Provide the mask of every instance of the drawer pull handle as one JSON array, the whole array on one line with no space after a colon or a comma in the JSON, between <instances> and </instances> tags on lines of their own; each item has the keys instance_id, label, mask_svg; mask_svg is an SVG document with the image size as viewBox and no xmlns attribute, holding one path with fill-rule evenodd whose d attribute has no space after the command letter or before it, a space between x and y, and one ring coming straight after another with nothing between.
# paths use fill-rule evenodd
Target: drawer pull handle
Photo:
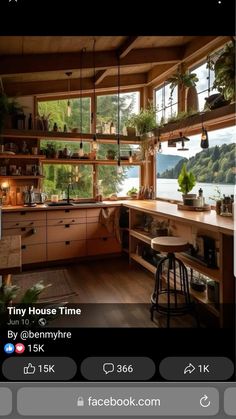
<instances>
[{"instance_id":1,"label":"drawer pull handle","mask_svg":"<svg viewBox=\"0 0 236 419\"><path fill-rule=\"evenodd\" d=\"M106 237L102 237L103 242L104 241L107 241L109 239Z\"/></svg>"},{"instance_id":2,"label":"drawer pull handle","mask_svg":"<svg viewBox=\"0 0 236 419\"><path fill-rule=\"evenodd\" d=\"M35 229L34 227L31 231L33 235L37 233L36 227Z\"/></svg>"},{"instance_id":3,"label":"drawer pull handle","mask_svg":"<svg viewBox=\"0 0 236 419\"><path fill-rule=\"evenodd\" d=\"M72 220L72 222L75 222L75 220Z\"/></svg>"},{"instance_id":4,"label":"drawer pull handle","mask_svg":"<svg viewBox=\"0 0 236 419\"><path fill-rule=\"evenodd\" d=\"M70 245L70 241L66 241L65 243L66 245Z\"/></svg>"},{"instance_id":5,"label":"drawer pull handle","mask_svg":"<svg viewBox=\"0 0 236 419\"><path fill-rule=\"evenodd\" d=\"M31 222L30 225L33 225L34 223L35 222Z\"/></svg>"},{"instance_id":6,"label":"drawer pull handle","mask_svg":"<svg viewBox=\"0 0 236 419\"><path fill-rule=\"evenodd\" d=\"M21 229L22 232L26 231L26 228L24 227L22 228Z\"/></svg>"},{"instance_id":7,"label":"drawer pull handle","mask_svg":"<svg viewBox=\"0 0 236 419\"><path fill-rule=\"evenodd\" d=\"M65 228L70 228L70 226L71 225L67 224L66 223Z\"/></svg>"},{"instance_id":8,"label":"drawer pull handle","mask_svg":"<svg viewBox=\"0 0 236 419\"><path fill-rule=\"evenodd\" d=\"M16 226L19 226L19 223L16 223Z\"/></svg>"},{"instance_id":9,"label":"drawer pull handle","mask_svg":"<svg viewBox=\"0 0 236 419\"><path fill-rule=\"evenodd\" d=\"M59 223L63 223L63 220L60 220Z\"/></svg>"},{"instance_id":10,"label":"drawer pull handle","mask_svg":"<svg viewBox=\"0 0 236 419\"><path fill-rule=\"evenodd\" d=\"M20 213L21 215L25 215L27 213L25 211L21 211Z\"/></svg>"},{"instance_id":11,"label":"drawer pull handle","mask_svg":"<svg viewBox=\"0 0 236 419\"><path fill-rule=\"evenodd\" d=\"M26 245L22 245L21 248L23 250L27 249L26 248Z\"/></svg>"},{"instance_id":12,"label":"drawer pull handle","mask_svg":"<svg viewBox=\"0 0 236 419\"><path fill-rule=\"evenodd\" d=\"M69 213L70 211L71 210L67 209L66 208L65 213Z\"/></svg>"}]
</instances>

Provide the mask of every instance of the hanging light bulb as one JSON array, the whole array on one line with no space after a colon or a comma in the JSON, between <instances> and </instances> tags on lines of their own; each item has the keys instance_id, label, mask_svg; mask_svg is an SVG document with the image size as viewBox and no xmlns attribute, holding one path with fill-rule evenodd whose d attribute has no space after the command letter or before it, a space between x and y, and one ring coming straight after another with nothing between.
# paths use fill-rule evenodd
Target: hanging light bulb
<instances>
[{"instance_id":1,"label":"hanging light bulb","mask_svg":"<svg viewBox=\"0 0 236 419\"><path fill-rule=\"evenodd\" d=\"M200 145L201 147L201 148L205 149L209 148L208 131L207 133L206 127L205 129L202 125L201 141Z\"/></svg>"},{"instance_id":2,"label":"hanging light bulb","mask_svg":"<svg viewBox=\"0 0 236 419\"><path fill-rule=\"evenodd\" d=\"M158 144L158 153L162 153L162 145L159 139Z\"/></svg>"},{"instance_id":3,"label":"hanging light bulb","mask_svg":"<svg viewBox=\"0 0 236 419\"><path fill-rule=\"evenodd\" d=\"M130 149L129 154L129 163L133 163L132 149L131 151Z\"/></svg>"},{"instance_id":4,"label":"hanging light bulb","mask_svg":"<svg viewBox=\"0 0 236 419\"><path fill-rule=\"evenodd\" d=\"M97 137L95 133L93 136L92 146L92 150L95 151L99 150L98 149L98 146Z\"/></svg>"},{"instance_id":5,"label":"hanging light bulb","mask_svg":"<svg viewBox=\"0 0 236 419\"><path fill-rule=\"evenodd\" d=\"M123 169L122 168L120 159L118 159L117 166L117 174L122 174L123 173Z\"/></svg>"},{"instance_id":6,"label":"hanging light bulb","mask_svg":"<svg viewBox=\"0 0 236 419\"><path fill-rule=\"evenodd\" d=\"M68 94L67 109L67 116L70 117L72 112L71 103L69 98L70 92L70 78L72 74L72 72L66 72L65 74L67 75L68 79Z\"/></svg>"},{"instance_id":7,"label":"hanging light bulb","mask_svg":"<svg viewBox=\"0 0 236 419\"><path fill-rule=\"evenodd\" d=\"M83 157L84 155L83 144L82 139L80 143L79 153L79 157Z\"/></svg>"}]
</instances>

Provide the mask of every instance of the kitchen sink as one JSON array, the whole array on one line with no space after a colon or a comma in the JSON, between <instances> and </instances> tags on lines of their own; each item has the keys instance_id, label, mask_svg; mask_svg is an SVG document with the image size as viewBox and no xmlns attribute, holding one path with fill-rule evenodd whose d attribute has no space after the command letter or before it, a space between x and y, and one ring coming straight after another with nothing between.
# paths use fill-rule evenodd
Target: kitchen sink
<instances>
[{"instance_id":1,"label":"kitchen sink","mask_svg":"<svg viewBox=\"0 0 236 419\"><path fill-rule=\"evenodd\" d=\"M50 202L45 205L47 206L59 207L62 206L74 206L78 207L85 206L101 206L102 203L98 202L69 202L71 203L63 202Z\"/></svg>"},{"instance_id":2,"label":"kitchen sink","mask_svg":"<svg viewBox=\"0 0 236 419\"><path fill-rule=\"evenodd\" d=\"M54 207L63 206L73 206L73 205L72 203L62 202L52 202L45 204L48 206L56 206Z\"/></svg>"}]
</instances>

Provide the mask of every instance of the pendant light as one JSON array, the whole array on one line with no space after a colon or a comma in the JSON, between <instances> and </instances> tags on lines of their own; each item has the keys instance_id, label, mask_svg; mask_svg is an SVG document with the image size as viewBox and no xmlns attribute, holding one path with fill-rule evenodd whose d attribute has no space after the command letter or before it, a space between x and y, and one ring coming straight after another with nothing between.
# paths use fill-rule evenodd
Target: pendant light
<instances>
[{"instance_id":1,"label":"pendant light","mask_svg":"<svg viewBox=\"0 0 236 419\"><path fill-rule=\"evenodd\" d=\"M155 151L159 153L162 153L162 145L160 139L160 127L158 131L158 136L157 141L155 138L154 147Z\"/></svg>"},{"instance_id":2,"label":"pendant light","mask_svg":"<svg viewBox=\"0 0 236 419\"><path fill-rule=\"evenodd\" d=\"M91 124L93 124L96 119L96 112L97 108L96 103L96 78L95 59L95 50L96 40L94 37L93 50L93 107L94 107L93 111L91 115ZM98 151L98 145L96 133L96 126L94 126L94 131L92 145L92 150L94 151Z\"/></svg>"},{"instance_id":3,"label":"pendant light","mask_svg":"<svg viewBox=\"0 0 236 419\"><path fill-rule=\"evenodd\" d=\"M71 116L72 108L71 110L70 94L70 78L72 74L72 72L66 72L65 74L67 75L68 79L68 94L67 109L67 116L69 117Z\"/></svg>"},{"instance_id":4,"label":"pendant light","mask_svg":"<svg viewBox=\"0 0 236 419\"><path fill-rule=\"evenodd\" d=\"M180 138L179 142L181 142L181 146L183 147L177 149L177 151L187 151L189 150L186 146L185 148L185 143L186 141L190 141L189 138L186 137L182 135L182 132L178 133L180 134Z\"/></svg>"},{"instance_id":5,"label":"pendant light","mask_svg":"<svg viewBox=\"0 0 236 419\"><path fill-rule=\"evenodd\" d=\"M79 157L83 157L84 155L83 145L82 136L83 127L82 110L82 90L83 92L82 85L82 76L83 58L83 52L85 51L84 47L81 51L81 56L80 73L80 132L81 138L79 152Z\"/></svg>"},{"instance_id":6,"label":"pendant light","mask_svg":"<svg viewBox=\"0 0 236 419\"><path fill-rule=\"evenodd\" d=\"M117 108L118 114L117 129L118 133L117 131L117 174L122 174L123 172L121 164L120 151L120 58L118 55L118 97Z\"/></svg>"},{"instance_id":7,"label":"pendant light","mask_svg":"<svg viewBox=\"0 0 236 419\"><path fill-rule=\"evenodd\" d=\"M209 148L208 132L207 131L203 124L203 113L202 116L202 127L201 140L200 145L202 149L206 149Z\"/></svg>"}]
</instances>

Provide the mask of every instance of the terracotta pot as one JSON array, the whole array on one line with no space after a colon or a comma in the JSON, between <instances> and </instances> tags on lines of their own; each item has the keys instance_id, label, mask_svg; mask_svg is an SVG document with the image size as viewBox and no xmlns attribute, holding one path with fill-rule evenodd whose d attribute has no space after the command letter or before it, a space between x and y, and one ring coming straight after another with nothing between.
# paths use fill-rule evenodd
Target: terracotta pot
<instances>
[{"instance_id":1,"label":"terracotta pot","mask_svg":"<svg viewBox=\"0 0 236 419\"><path fill-rule=\"evenodd\" d=\"M198 95L195 86L192 86L188 88L187 95L187 110L188 112L193 111L199 111Z\"/></svg>"}]
</instances>

